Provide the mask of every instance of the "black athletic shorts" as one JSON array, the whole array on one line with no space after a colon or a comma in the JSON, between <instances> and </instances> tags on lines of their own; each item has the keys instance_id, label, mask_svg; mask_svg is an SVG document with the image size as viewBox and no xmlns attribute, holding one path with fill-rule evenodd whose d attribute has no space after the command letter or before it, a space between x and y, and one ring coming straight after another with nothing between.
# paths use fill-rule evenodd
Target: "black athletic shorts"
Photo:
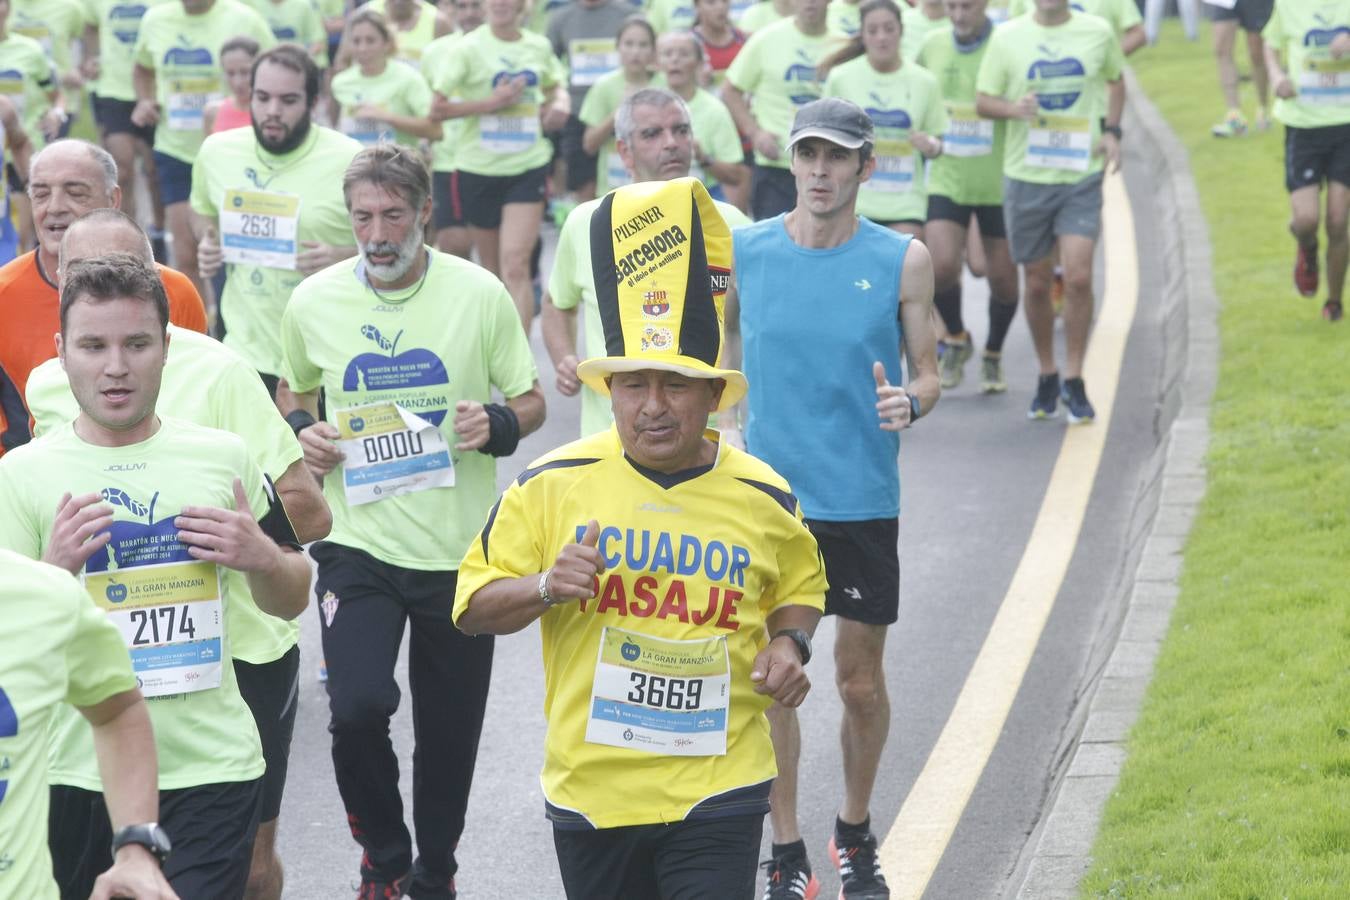
<instances>
[{"instance_id":1,"label":"black athletic shorts","mask_svg":"<svg viewBox=\"0 0 1350 900\"><path fill-rule=\"evenodd\" d=\"M554 829L554 841L563 882L568 900L700 900L752 900L757 894L758 855L763 827L763 814L592 830Z\"/></svg>"},{"instance_id":2,"label":"black athletic shorts","mask_svg":"<svg viewBox=\"0 0 1350 900\"><path fill-rule=\"evenodd\" d=\"M172 204L188 202L191 190L193 165L158 151L153 151L156 169L156 174L160 189L160 200L166 208Z\"/></svg>"},{"instance_id":3,"label":"black athletic shorts","mask_svg":"<svg viewBox=\"0 0 1350 900\"><path fill-rule=\"evenodd\" d=\"M159 822L171 840L172 851L164 866L164 875L180 898L242 898L247 881L257 829L261 779L245 782L223 783L159 792ZM111 844L113 834L102 793L59 785L50 787L49 840L54 872L62 900L88 900L97 876L112 865Z\"/></svg>"},{"instance_id":4,"label":"black athletic shorts","mask_svg":"<svg viewBox=\"0 0 1350 900\"><path fill-rule=\"evenodd\" d=\"M1285 150L1286 188L1291 192L1303 187L1320 185L1324 180L1335 181L1350 187L1350 123L1332 126L1309 128L1286 127Z\"/></svg>"},{"instance_id":5,"label":"black athletic shorts","mask_svg":"<svg viewBox=\"0 0 1350 900\"><path fill-rule=\"evenodd\" d=\"M17 194L21 195L26 194L27 187L12 162L6 160L5 167L5 176L8 187L11 194Z\"/></svg>"},{"instance_id":6,"label":"black athletic shorts","mask_svg":"<svg viewBox=\"0 0 1350 900\"><path fill-rule=\"evenodd\" d=\"M566 191L575 192L586 185L596 183L598 156L586 153L582 142L586 126L575 113L570 115L561 132L558 148L566 165Z\"/></svg>"},{"instance_id":7,"label":"black athletic shorts","mask_svg":"<svg viewBox=\"0 0 1350 900\"><path fill-rule=\"evenodd\" d=\"M136 102L102 97L94 93L92 97L93 112L96 123L105 136L123 133L130 134L144 141L149 145L154 145L155 126L137 126L130 120Z\"/></svg>"},{"instance_id":8,"label":"black athletic shorts","mask_svg":"<svg viewBox=\"0 0 1350 900\"><path fill-rule=\"evenodd\" d=\"M299 649L298 645L273 662L256 665L235 659L234 665L238 689L252 712L259 732L266 768L262 783L260 823L271 822L279 816L288 767L288 761L298 704Z\"/></svg>"},{"instance_id":9,"label":"black athletic shorts","mask_svg":"<svg viewBox=\"0 0 1350 900\"><path fill-rule=\"evenodd\" d=\"M1204 4L1210 9L1213 21L1237 21L1242 30L1252 33L1260 33L1267 23L1273 11L1274 0L1236 0L1235 6L1231 9L1209 4Z\"/></svg>"},{"instance_id":10,"label":"black athletic shorts","mask_svg":"<svg viewBox=\"0 0 1350 900\"><path fill-rule=\"evenodd\" d=\"M968 228L972 214L976 219L980 234L988 238L1006 239L1006 229L1002 205L970 205L957 203L950 198L942 195L930 194L928 200L927 217L929 221L938 220L951 221Z\"/></svg>"},{"instance_id":11,"label":"black athletic shorts","mask_svg":"<svg viewBox=\"0 0 1350 900\"><path fill-rule=\"evenodd\" d=\"M757 164L752 167L751 208L752 218L756 221L770 218L790 211L796 207L797 197L795 178L789 169L763 166Z\"/></svg>"},{"instance_id":12,"label":"black athletic shorts","mask_svg":"<svg viewBox=\"0 0 1350 900\"><path fill-rule=\"evenodd\" d=\"M818 543L824 562L829 585L826 596L825 613L868 624L889 625L897 621L899 598L898 518L840 522L807 519L806 524Z\"/></svg>"},{"instance_id":13,"label":"black athletic shorts","mask_svg":"<svg viewBox=\"0 0 1350 900\"><path fill-rule=\"evenodd\" d=\"M433 173L433 225L435 230L467 226L459 186L460 172L447 172L439 171Z\"/></svg>"},{"instance_id":14,"label":"black athletic shorts","mask_svg":"<svg viewBox=\"0 0 1350 900\"><path fill-rule=\"evenodd\" d=\"M519 203L544 202L545 196L547 166L510 176L481 175L462 171L457 172L459 193L465 221L472 227L490 230L499 228L502 220L502 209L506 204Z\"/></svg>"}]
</instances>

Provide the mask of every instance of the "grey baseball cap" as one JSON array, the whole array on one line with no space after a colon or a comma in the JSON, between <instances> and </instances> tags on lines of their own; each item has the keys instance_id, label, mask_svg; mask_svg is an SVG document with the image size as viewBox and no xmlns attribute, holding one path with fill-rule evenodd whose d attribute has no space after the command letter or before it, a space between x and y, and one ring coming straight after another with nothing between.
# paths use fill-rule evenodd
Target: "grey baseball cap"
<instances>
[{"instance_id":1,"label":"grey baseball cap","mask_svg":"<svg viewBox=\"0 0 1350 900\"><path fill-rule=\"evenodd\" d=\"M800 108L796 114L788 141L788 149L804 138L821 138L848 149L855 149L874 142L873 122L865 111L853 102L837 97L829 97L813 101Z\"/></svg>"}]
</instances>

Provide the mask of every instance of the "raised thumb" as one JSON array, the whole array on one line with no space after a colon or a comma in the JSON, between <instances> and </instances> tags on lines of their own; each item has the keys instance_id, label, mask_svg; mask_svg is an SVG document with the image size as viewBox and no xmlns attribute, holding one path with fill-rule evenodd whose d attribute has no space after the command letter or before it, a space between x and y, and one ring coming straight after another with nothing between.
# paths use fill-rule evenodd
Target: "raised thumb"
<instances>
[{"instance_id":1,"label":"raised thumb","mask_svg":"<svg viewBox=\"0 0 1350 900\"><path fill-rule=\"evenodd\" d=\"M877 387L886 387L889 383L886 374L884 365L879 361L875 361L872 368L875 382Z\"/></svg>"},{"instance_id":2,"label":"raised thumb","mask_svg":"<svg viewBox=\"0 0 1350 900\"><path fill-rule=\"evenodd\" d=\"M591 519L588 523L579 543L583 546L592 547L596 547L598 543L598 539L600 531L600 527L597 520Z\"/></svg>"}]
</instances>

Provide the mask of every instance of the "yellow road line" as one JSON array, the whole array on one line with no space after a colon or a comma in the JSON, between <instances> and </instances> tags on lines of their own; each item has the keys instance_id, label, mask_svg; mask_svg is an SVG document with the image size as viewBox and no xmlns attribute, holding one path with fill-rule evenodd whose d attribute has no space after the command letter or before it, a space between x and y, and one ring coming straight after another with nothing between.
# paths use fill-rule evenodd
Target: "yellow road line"
<instances>
[{"instance_id":1,"label":"yellow road line","mask_svg":"<svg viewBox=\"0 0 1350 900\"><path fill-rule=\"evenodd\" d=\"M1101 457L1119 384L1121 364L1137 304L1138 268L1133 219L1122 176L1105 178L1103 219L1106 286L1083 370L1098 415L1094 425L1068 428L1027 546L996 617L945 726L879 851L883 871L897 900L916 900L923 895L997 742L1069 566Z\"/></svg>"}]
</instances>

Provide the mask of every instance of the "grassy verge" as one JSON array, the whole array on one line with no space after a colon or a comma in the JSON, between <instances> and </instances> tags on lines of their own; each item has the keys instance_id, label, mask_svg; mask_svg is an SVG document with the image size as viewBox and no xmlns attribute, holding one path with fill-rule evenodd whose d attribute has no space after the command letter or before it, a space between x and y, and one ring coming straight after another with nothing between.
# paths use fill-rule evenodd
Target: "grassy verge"
<instances>
[{"instance_id":1,"label":"grassy verge","mask_svg":"<svg viewBox=\"0 0 1350 900\"><path fill-rule=\"evenodd\" d=\"M1187 546L1179 600L1117 792L1108 806L1082 895L1116 897L1170 896L1256 898L1350 897L1350 396L1343 386L1350 347L1350 322L1330 326L1319 318L1326 285L1315 301L1298 297L1290 281L1295 246L1287 231L1288 206L1283 186L1281 129L1225 142L1209 136L1223 109L1206 27L1198 44L1187 43L1174 21L1157 47L1143 50L1133 63L1145 90L1186 145L1213 243L1222 348L1219 383L1213 406L1208 490ZM1248 113L1254 112L1250 84L1243 84Z\"/></svg>"}]
</instances>

